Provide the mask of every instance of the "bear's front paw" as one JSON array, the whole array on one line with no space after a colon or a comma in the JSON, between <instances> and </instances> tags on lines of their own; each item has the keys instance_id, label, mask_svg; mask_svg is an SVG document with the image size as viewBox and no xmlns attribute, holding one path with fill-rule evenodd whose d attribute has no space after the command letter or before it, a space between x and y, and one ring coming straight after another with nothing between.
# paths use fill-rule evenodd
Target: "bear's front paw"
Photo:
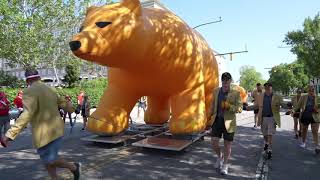
<instances>
[{"instance_id":1,"label":"bear's front paw","mask_svg":"<svg viewBox=\"0 0 320 180\"><path fill-rule=\"evenodd\" d=\"M87 126L87 130L94 133L101 135L110 135L108 136L116 135L122 132L128 128L128 122L122 121L118 121L103 117L99 118L94 116L90 116L88 119Z\"/></svg>"}]
</instances>

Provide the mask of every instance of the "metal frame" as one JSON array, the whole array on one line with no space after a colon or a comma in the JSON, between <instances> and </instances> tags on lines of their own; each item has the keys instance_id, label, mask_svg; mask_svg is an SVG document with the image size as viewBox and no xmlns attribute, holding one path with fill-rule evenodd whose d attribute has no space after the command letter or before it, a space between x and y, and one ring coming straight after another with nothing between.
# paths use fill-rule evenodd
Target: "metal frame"
<instances>
[{"instance_id":1,"label":"metal frame","mask_svg":"<svg viewBox=\"0 0 320 180\"><path fill-rule=\"evenodd\" d=\"M153 132L166 131L164 130L168 127L166 125L160 126L154 126L142 124L137 126L131 125L127 130L120 134L115 136L92 135L87 137L85 137L80 139L84 141L97 142L111 144L117 144L122 143L126 144L126 140L127 142L128 140L140 137L141 138L145 138L147 134L152 134Z\"/></svg>"},{"instance_id":2,"label":"metal frame","mask_svg":"<svg viewBox=\"0 0 320 180\"><path fill-rule=\"evenodd\" d=\"M148 137L144 139L134 143L132 143L133 146L138 147L142 147L146 148L157 149L173 151L181 151L183 150L195 142L203 138L207 133L206 131L203 132L198 134L192 135L173 135L168 131L165 132L157 135L156 136ZM173 145L175 144L180 144L180 146L178 147L174 147ZM163 145L165 144L169 145L167 146Z\"/></svg>"}]
</instances>

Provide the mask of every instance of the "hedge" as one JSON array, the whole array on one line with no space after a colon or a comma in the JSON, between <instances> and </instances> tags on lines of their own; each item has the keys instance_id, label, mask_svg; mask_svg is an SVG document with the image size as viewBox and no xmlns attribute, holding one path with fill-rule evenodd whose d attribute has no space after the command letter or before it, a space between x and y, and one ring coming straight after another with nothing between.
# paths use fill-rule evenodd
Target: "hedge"
<instances>
[{"instance_id":1,"label":"hedge","mask_svg":"<svg viewBox=\"0 0 320 180\"><path fill-rule=\"evenodd\" d=\"M60 96L69 95L72 99L73 104L76 105L77 103L77 97L80 91L83 90L88 96L92 107L97 106L101 97L103 94L107 86L107 82L106 78L97 78L99 79L89 80L81 80L78 87L70 88L55 88L56 91ZM12 103L12 107L14 106L13 101L15 98L20 89L16 88L1 88L0 91L2 91L6 93L8 100Z\"/></svg>"}]
</instances>

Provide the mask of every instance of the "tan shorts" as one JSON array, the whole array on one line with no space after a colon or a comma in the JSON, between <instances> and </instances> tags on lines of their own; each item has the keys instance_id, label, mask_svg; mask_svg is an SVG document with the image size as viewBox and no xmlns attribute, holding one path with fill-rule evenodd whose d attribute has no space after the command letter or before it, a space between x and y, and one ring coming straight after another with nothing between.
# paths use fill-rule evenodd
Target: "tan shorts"
<instances>
[{"instance_id":1,"label":"tan shorts","mask_svg":"<svg viewBox=\"0 0 320 180\"><path fill-rule=\"evenodd\" d=\"M275 121L273 117L263 117L263 119L261 127L262 134L265 136L268 135L274 135L276 131L276 125Z\"/></svg>"}]
</instances>

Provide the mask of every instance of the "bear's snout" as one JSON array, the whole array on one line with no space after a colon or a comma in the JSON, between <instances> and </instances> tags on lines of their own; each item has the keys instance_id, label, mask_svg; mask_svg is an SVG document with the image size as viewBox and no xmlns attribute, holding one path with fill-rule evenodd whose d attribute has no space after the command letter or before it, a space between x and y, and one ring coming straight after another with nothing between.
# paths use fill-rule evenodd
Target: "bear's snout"
<instances>
[{"instance_id":1,"label":"bear's snout","mask_svg":"<svg viewBox=\"0 0 320 180\"><path fill-rule=\"evenodd\" d=\"M72 51L76 51L76 50L80 49L81 45L81 42L79 41L73 41L69 42L69 45Z\"/></svg>"}]
</instances>

